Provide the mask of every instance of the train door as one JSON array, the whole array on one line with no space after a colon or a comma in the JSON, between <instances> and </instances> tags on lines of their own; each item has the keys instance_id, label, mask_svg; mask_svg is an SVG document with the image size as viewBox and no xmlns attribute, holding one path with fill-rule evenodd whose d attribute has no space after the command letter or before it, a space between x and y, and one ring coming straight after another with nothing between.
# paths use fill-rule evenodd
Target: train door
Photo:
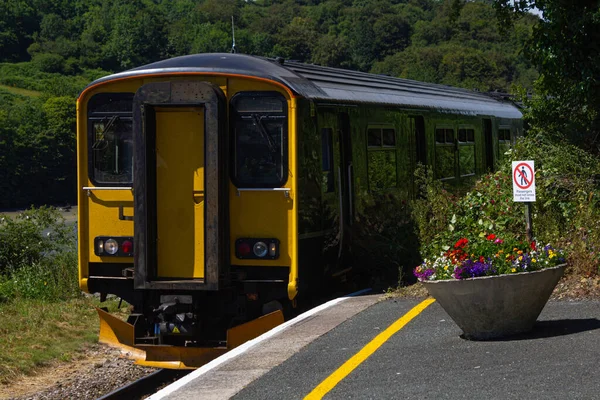
<instances>
[{"instance_id":1,"label":"train door","mask_svg":"<svg viewBox=\"0 0 600 400\"><path fill-rule=\"evenodd\" d=\"M409 116L408 122L409 124L409 136L408 140L411 145L412 153L410 158L412 163L413 163L412 168L416 168L417 164L427 165L427 153L425 131L424 117L420 116ZM416 194L418 189L415 185L415 177L413 173L411 173L411 178L413 194Z\"/></svg>"},{"instance_id":2,"label":"train door","mask_svg":"<svg viewBox=\"0 0 600 400\"><path fill-rule=\"evenodd\" d=\"M225 268L222 258L226 248L222 240L224 227L223 214L227 197L224 187L223 170L226 165L223 154L225 136L221 133L224 123L222 116L224 105L219 89L207 83L199 82L163 82L143 85L134 96L133 124L135 161L134 182L134 245L137 250L134 257L135 288L186 290L195 289L216 290L221 268Z\"/></svg>"},{"instance_id":3,"label":"train door","mask_svg":"<svg viewBox=\"0 0 600 400\"><path fill-rule=\"evenodd\" d=\"M354 217L354 185L352 155L352 145L351 138L350 119L348 113L338 113L338 149L339 153L338 166L338 187L340 203L340 246L338 252L338 260L342 268L346 267L347 261L344 257L350 253L352 240L352 225Z\"/></svg>"},{"instance_id":4,"label":"train door","mask_svg":"<svg viewBox=\"0 0 600 400\"><path fill-rule=\"evenodd\" d=\"M493 141L492 134L492 123L491 119L483 119L484 147L485 145L485 171L494 171Z\"/></svg>"},{"instance_id":5,"label":"train door","mask_svg":"<svg viewBox=\"0 0 600 400\"><path fill-rule=\"evenodd\" d=\"M322 111L319 116L320 122L319 126L322 133L322 141L323 155L327 171L326 184L322 186L323 213L324 217L323 226L325 234L324 245L324 259L331 273L339 272L345 268L345 256L350 248L351 238L351 227L353 216L353 190L354 184L352 158L352 146L349 114L345 113L339 113L332 110Z\"/></svg>"}]
</instances>

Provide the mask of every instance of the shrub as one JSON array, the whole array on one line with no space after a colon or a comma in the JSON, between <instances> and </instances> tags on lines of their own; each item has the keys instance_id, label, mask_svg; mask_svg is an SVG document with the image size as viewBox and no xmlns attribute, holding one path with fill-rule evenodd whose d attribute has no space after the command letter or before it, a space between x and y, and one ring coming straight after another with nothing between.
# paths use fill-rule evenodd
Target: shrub
<instances>
[{"instance_id":1,"label":"shrub","mask_svg":"<svg viewBox=\"0 0 600 400\"><path fill-rule=\"evenodd\" d=\"M32 62L38 67L40 71L44 72L53 73L62 73L64 69L65 63L64 57L58 54L46 53L40 53L42 54L37 54L33 57Z\"/></svg>"},{"instance_id":2,"label":"shrub","mask_svg":"<svg viewBox=\"0 0 600 400\"><path fill-rule=\"evenodd\" d=\"M0 274L13 273L24 267L29 267L36 264L40 264L45 260L54 257L59 253L73 248L75 240L74 230L66 224L64 219L58 211L49 207L42 207L38 209L32 208L23 212L16 217L12 218L4 215L0 215L0 268Z\"/></svg>"},{"instance_id":3,"label":"shrub","mask_svg":"<svg viewBox=\"0 0 600 400\"><path fill-rule=\"evenodd\" d=\"M74 230L65 224L64 219L55 209L45 207L25 211L16 218L0 217L0 265L0 301L6 301L14 298L50 300L62 300L79 296L77 262Z\"/></svg>"},{"instance_id":4,"label":"shrub","mask_svg":"<svg viewBox=\"0 0 600 400\"><path fill-rule=\"evenodd\" d=\"M446 191L442 183L431 178L431 171L422 168L416 172L421 194L413 203L413 217L417 225L422 257L431 260L446 250L449 243L455 243L462 237L479 237L486 236L493 232L500 237L518 240L525 240L524 206L513 202L512 197L511 160L535 160L537 201L532 206L533 233L538 243L552 243L568 251L569 271L588 276L598 272L600 245L600 209L598 202L600 192L595 177L600 176L600 165L595 157L573 146L559 142L555 142L541 135L533 135L519 140L499 165L497 172L482 177L467 194L457 196Z\"/></svg>"}]
</instances>

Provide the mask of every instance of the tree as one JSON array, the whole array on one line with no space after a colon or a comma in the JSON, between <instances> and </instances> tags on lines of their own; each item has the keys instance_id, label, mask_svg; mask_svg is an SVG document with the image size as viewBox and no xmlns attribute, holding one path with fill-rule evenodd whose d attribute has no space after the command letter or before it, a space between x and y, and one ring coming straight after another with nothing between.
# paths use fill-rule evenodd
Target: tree
<instances>
[{"instance_id":1,"label":"tree","mask_svg":"<svg viewBox=\"0 0 600 400\"><path fill-rule=\"evenodd\" d=\"M570 140L596 152L600 153L600 42L600 3L596 0L580 0L569 2L558 0L520 0L513 2L506 0L495 0L495 6L502 25L508 27L536 7L543 16L534 27L531 38L525 48L525 55L540 72L540 76L536 83L536 96L527 103L532 107L528 116L538 128L559 136L566 136Z\"/></svg>"}]
</instances>

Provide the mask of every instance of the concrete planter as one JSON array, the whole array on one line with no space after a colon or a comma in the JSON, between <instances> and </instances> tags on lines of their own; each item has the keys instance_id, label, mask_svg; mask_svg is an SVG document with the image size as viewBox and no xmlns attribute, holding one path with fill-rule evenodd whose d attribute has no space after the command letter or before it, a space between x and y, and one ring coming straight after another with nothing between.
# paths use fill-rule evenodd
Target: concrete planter
<instances>
[{"instance_id":1,"label":"concrete planter","mask_svg":"<svg viewBox=\"0 0 600 400\"><path fill-rule=\"evenodd\" d=\"M565 264L555 267L533 272L527 272L504 275L480 277L462 280L425 281L423 283L429 292L439 303L454 321L463 330L465 339L483 340L501 337L530 331L549 298L554 288L563 274Z\"/></svg>"}]
</instances>

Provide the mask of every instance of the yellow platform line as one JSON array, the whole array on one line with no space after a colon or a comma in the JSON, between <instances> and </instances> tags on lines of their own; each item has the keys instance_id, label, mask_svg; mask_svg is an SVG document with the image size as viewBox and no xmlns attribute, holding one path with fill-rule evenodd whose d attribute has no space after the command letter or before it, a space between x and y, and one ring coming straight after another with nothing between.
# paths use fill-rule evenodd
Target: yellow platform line
<instances>
[{"instance_id":1,"label":"yellow platform line","mask_svg":"<svg viewBox=\"0 0 600 400\"><path fill-rule=\"evenodd\" d=\"M357 353L322 382L303 399L306 400L312 400L321 399L341 381L370 356L392 336L436 300L432 298L428 298L420 303L378 335Z\"/></svg>"}]
</instances>

